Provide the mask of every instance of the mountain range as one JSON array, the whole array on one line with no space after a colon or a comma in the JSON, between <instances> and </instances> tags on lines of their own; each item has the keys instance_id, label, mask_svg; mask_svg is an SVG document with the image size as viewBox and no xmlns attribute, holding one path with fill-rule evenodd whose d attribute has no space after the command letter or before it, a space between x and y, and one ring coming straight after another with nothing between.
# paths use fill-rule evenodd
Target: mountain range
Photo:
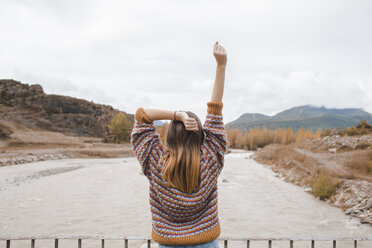
<instances>
[{"instance_id":1,"label":"mountain range","mask_svg":"<svg viewBox=\"0 0 372 248\"><path fill-rule=\"evenodd\" d=\"M292 127L293 131L296 132L302 127L306 129L311 129L314 131L318 129L335 128L345 128L350 126L354 126L363 119L370 123L372 122L372 114L369 113L360 108L334 108L318 107L310 105L304 105L291 108L278 113L272 116L270 116L258 113L245 113L235 120L226 124L226 127L232 129L238 129L242 131L248 130L251 128L261 128L265 127L269 129L285 128Z\"/></svg>"},{"instance_id":2,"label":"mountain range","mask_svg":"<svg viewBox=\"0 0 372 248\"><path fill-rule=\"evenodd\" d=\"M0 122L3 126L3 129L0 125L0 131L6 129L6 126L18 125L30 128L35 128L64 133L68 135L102 137L109 136L108 125L113 117L117 114L121 112L125 114L132 126L134 122L134 115L115 109L111 105L100 104L85 100L72 97L45 93L39 84L30 85L9 79L2 79L0 82ZM235 129L239 129L243 131L253 128L261 128L265 127L271 129L292 127L295 132L302 127L306 129L345 128L345 127L354 126L363 119L372 124L372 115L360 108L347 108L339 109L304 105L285 110L272 116L256 113L246 113L242 115L236 120L226 124L226 128ZM155 121L155 126L160 126L164 123L160 121Z\"/></svg>"}]
</instances>

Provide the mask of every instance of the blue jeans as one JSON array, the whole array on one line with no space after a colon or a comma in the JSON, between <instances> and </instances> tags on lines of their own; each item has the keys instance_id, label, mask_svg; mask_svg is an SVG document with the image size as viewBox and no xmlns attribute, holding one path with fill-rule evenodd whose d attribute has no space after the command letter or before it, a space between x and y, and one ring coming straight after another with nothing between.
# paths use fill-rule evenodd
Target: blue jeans
<instances>
[{"instance_id":1,"label":"blue jeans","mask_svg":"<svg viewBox=\"0 0 372 248\"><path fill-rule=\"evenodd\" d=\"M214 240L206 243L205 243L193 245L164 245L160 244L159 243L158 248L219 248L219 244L217 239Z\"/></svg>"}]
</instances>

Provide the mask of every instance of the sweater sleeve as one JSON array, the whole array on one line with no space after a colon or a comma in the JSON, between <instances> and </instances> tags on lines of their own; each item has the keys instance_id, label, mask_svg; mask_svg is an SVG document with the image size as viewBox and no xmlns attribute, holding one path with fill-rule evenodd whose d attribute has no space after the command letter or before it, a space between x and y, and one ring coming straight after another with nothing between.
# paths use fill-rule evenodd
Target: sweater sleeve
<instances>
[{"instance_id":1,"label":"sweater sleeve","mask_svg":"<svg viewBox=\"0 0 372 248\"><path fill-rule=\"evenodd\" d=\"M146 114L143 108L138 108L135 114L135 121L134 126L131 133L131 140L132 148L141 166L141 168L145 176L149 178L151 175L151 171L158 162L162 152L162 145L159 134L156 131L156 127L153 121Z\"/></svg>"},{"instance_id":2,"label":"sweater sleeve","mask_svg":"<svg viewBox=\"0 0 372 248\"><path fill-rule=\"evenodd\" d=\"M223 117L222 113L223 103L221 102L207 102L207 115L205 121L203 125L203 129L206 135L205 140L205 144L208 150L210 150L216 159L218 165L220 170L224 167L224 155L227 149L227 138L225 128L223 121Z\"/></svg>"}]
</instances>

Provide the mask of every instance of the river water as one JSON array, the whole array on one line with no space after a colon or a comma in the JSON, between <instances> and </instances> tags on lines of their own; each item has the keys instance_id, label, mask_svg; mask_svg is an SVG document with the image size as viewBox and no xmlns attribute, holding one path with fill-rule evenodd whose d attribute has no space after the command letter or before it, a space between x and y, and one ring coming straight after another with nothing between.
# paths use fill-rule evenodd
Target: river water
<instances>
[{"instance_id":1,"label":"river water","mask_svg":"<svg viewBox=\"0 0 372 248\"><path fill-rule=\"evenodd\" d=\"M0 168L0 236L76 236L80 235L101 236L128 236L135 237L142 236L149 237L151 233L151 223L150 206L148 200L148 181L140 172L140 167L135 157L128 158L102 159L69 159L37 162ZM225 166L219 178L219 197L218 201L219 215L222 230L220 238L230 238L234 239L245 238L309 238L372 237L372 226L361 224L358 219L345 215L342 210L317 199L300 187L283 181L270 169L249 158L252 153L235 151L225 156ZM77 240L61 239L58 247L77 247ZM46 240L36 239L36 247L54 247L54 240ZM30 240L11 241L11 247L30 247ZM124 247L122 240L107 240L104 247ZM100 247L100 240L84 240L82 241L83 247ZM267 241L251 241L251 248L267 247ZM289 247L289 240L272 242L273 247ZM320 241L315 243L315 247L332 247L332 241ZM229 247L247 247L243 241L229 241ZM294 247L310 247L310 241L294 241ZM352 241L338 241L336 247L352 247ZM129 241L129 247L145 246L145 241ZM372 247L372 241L358 241L358 247ZM0 239L0 248L5 247L5 241ZM220 248L224 243L220 241Z\"/></svg>"}]
</instances>

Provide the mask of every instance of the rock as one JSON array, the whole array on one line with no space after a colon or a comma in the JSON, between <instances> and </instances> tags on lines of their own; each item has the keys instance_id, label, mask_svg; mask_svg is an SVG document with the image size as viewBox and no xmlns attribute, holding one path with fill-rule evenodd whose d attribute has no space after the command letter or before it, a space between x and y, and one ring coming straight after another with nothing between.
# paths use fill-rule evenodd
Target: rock
<instances>
[{"instance_id":1,"label":"rock","mask_svg":"<svg viewBox=\"0 0 372 248\"><path fill-rule=\"evenodd\" d=\"M351 198L349 199L345 201L344 200L344 205L349 206L353 206L354 204L354 200L355 202L354 198Z\"/></svg>"},{"instance_id":2,"label":"rock","mask_svg":"<svg viewBox=\"0 0 372 248\"><path fill-rule=\"evenodd\" d=\"M337 152L337 148L329 148L328 150L329 152L336 153Z\"/></svg>"},{"instance_id":3,"label":"rock","mask_svg":"<svg viewBox=\"0 0 372 248\"><path fill-rule=\"evenodd\" d=\"M353 209L352 208L348 208L345 212L346 215L350 215L352 213Z\"/></svg>"},{"instance_id":4,"label":"rock","mask_svg":"<svg viewBox=\"0 0 372 248\"><path fill-rule=\"evenodd\" d=\"M362 224L372 224L372 216L368 216L368 217L363 218L360 220Z\"/></svg>"},{"instance_id":5,"label":"rock","mask_svg":"<svg viewBox=\"0 0 372 248\"><path fill-rule=\"evenodd\" d=\"M369 198L366 203L365 206L365 207L367 210L371 208L372 208L372 198Z\"/></svg>"},{"instance_id":6,"label":"rock","mask_svg":"<svg viewBox=\"0 0 372 248\"><path fill-rule=\"evenodd\" d=\"M310 193L312 192L312 188L310 187L305 187L304 190L305 192Z\"/></svg>"}]
</instances>

